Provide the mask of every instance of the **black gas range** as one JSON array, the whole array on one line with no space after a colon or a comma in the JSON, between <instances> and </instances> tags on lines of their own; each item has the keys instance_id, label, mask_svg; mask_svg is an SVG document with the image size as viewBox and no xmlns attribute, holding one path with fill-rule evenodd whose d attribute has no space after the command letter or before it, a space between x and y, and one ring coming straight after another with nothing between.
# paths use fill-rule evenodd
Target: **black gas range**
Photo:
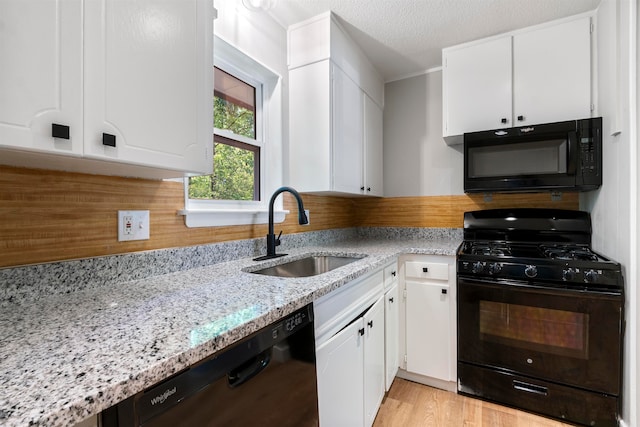
<instances>
[{"instance_id":1,"label":"black gas range","mask_svg":"<svg viewBox=\"0 0 640 427\"><path fill-rule=\"evenodd\" d=\"M464 240L457 252L458 320L458 389L460 393L516 407L573 423L592 426L617 426L620 407L624 318L624 287L620 264L601 255L591 249L591 220L588 212L550 209L496 209L464 213Z\"/></svg>"},{"instance_id":2,"label":"black gas range","mask_svg":"<svg viewBox=\"0 0 640 427\"><path fill-rule=\"evenodd\" d=\"M464 226L464 241L457 252L458 273L478 277L485 277L518 280L536 280L548 286L590 290L607 290L616 291L622 289L622 277L620 264L609 259L592 250L590 246L591 234L591 219L587 212L568 210L544 209L497 209L465 213Z\"/></svg>"}]
</instances>

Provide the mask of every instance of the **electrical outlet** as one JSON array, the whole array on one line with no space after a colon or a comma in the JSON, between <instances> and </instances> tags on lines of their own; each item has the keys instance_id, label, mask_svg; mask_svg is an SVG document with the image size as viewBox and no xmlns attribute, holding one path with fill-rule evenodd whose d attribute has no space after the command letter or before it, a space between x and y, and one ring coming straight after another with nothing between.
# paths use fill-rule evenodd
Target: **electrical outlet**
<instances>
[{"instance_id":1,"label":"electrical outlet","mask_svg":"<svg viewBox=\"0 0 640 427\"><path fill-rule=\"evenodd\" d=\"M123 229L123 234L127 236L132 235L133 233L133 216L131 215L123 215L123 221L122 225Z\"/></svg>"},{"instance_id":2,"label":"electrical outlet","mask_svg":"<svg viewBox=\"0 0 640 427\"><path fill-rule=\"evenodd\" d=\"M144 240L148 240L150 235L150 231L149 210L137 210L135 211L118 211L118 241Z\"/></svg>"}]
</instances>

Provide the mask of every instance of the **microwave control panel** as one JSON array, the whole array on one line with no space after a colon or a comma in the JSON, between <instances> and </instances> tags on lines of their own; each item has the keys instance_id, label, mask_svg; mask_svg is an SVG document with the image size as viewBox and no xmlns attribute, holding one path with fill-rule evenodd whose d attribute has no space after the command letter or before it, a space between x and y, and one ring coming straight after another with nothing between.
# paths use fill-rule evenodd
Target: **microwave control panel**
<instances>
[{"instance_id":1,"label":"microwave control panel","mask_svg":"<svg viewBox=\"0 0 640 427\"><path fill-rule=\"evenodd\" d=\"M587 120L579 121L578 134L579 152L580 160L579 169L581 173L584 184L590 184L601 185L601 163L602 159L601 150L601 127L590 122L602 120L600 118Z\"/></svg>"}]
</instances>

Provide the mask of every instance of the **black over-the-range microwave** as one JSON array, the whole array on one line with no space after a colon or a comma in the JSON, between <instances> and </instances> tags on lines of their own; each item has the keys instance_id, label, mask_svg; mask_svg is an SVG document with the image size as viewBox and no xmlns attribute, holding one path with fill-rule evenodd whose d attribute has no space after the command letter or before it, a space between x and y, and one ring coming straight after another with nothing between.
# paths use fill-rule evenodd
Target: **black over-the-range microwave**
<instances>
[{"instance_id":1,"label":"black over-the-range microwave","mask_svg":"<svg viewBox=\"0 0 640 427\"><path fill-rule=\"evenodd\" d=\"M581 191L595 190L602 185L602 117L593 118L470 133L464 134L464 192L472 192Z\"/></svg>"}]
</instances>

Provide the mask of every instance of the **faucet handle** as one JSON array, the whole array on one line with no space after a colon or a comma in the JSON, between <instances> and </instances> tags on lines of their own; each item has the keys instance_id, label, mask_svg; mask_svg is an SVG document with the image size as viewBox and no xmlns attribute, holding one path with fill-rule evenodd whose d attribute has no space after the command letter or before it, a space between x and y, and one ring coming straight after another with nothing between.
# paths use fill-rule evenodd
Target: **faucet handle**
<instances>
[{"instance_id":1,"label":"faucet handle","mask_svg":"<svg viewBox=\"0 0 640 427\"><path fill-rule=\"evenodd\" d=\"M281 243L281 242L280 238L282 234L282 230L281 229L277 238L276 237L274 244L275 242L275 246L279 246Z\"/></svg>"}]
</instances>

